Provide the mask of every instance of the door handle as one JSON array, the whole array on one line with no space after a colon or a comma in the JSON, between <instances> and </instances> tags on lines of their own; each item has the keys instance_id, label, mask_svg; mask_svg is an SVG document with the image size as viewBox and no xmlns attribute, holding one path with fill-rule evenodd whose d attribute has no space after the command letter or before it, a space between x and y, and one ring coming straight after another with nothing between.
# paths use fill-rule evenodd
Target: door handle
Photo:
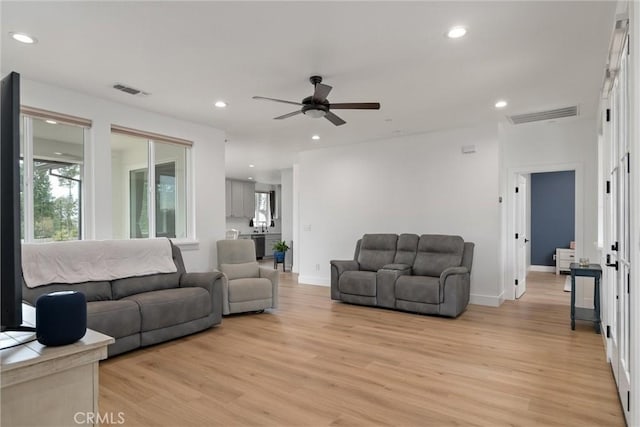
<instances>
[{"instance_id":1,"label":"door handle","mask_svg":"<svg viewBox=\"0 0 640 427\"><path fill-rule=\"evenodd\" d=\"M608 254L606 256L606 263L605 265L609 267L615 267L615 270L618 271L619 266L618 261L616 261L613 263L611 263L611 256L612 255Z\"/></svg>"},{"instance_id":2,"label":"door handle","mask_svg":"<svg viewBox=\"0 0 640 427\"><path fill-rule=\"evenodd\" d=\"M529 243L529 239L525 238L524 241L525 245L528 241Z\"/></svg>"}]
</instances>

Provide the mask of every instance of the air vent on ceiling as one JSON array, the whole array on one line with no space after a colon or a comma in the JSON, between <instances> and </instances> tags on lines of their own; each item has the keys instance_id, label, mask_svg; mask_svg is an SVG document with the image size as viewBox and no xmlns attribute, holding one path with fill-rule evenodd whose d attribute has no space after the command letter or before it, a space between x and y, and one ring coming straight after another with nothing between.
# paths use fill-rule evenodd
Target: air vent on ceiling
<instances>
[{"instance_id":1,"label":"air vent on ceiling","mask_svg":"<svg viewBox=\"0 0 640 427\"><path fill-rule=\"evenodd\" d=\"M132 95L145 96L149 95L149 93L118 83L117 83L113 85L113 88L118 90Z\"/></svg>"},{"instance_id":2,"label":"air vent on ceiling","mask_svg":"<svg viewBox=\"0 0 640 427\"><path fill-rule=\"evenodd\" d=\"M507 117L512 124L520 124L532 122L549 120L570 117L574 117L578 115L578 106L571 106L562 108L544 111L508 116Z\"/></svg>"}]
</instances>

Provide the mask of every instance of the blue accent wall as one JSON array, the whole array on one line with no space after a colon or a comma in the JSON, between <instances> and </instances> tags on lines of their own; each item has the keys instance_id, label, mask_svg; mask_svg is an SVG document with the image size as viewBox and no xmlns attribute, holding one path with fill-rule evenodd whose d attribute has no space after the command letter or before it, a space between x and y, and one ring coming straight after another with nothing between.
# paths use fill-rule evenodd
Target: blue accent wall
<instances>
[{"instance_id":1,"label":"blue accent wall","mask_svg":"<svg viewBox=\"0 0 640 427\"><path fill-rule=\"evenodd\" d=\"M570 242L575 240L575 171L559 171L561 172L531 173L531 265L556 266L553 257L556 248L568 248Z\"/></svg>"}]
</instances>

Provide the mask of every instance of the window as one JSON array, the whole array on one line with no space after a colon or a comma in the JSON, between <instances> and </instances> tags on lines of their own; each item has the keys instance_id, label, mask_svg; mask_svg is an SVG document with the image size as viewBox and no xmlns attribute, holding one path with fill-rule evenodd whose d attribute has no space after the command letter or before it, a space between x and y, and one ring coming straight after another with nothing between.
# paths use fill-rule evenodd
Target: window
<instances>
[{"instance_id":1,"label":"window","mask_svg":"<svg viewBox=\"0 0 640 427\"><path fill-rule=\"evenodd\" d=\"M112 160L112 182L113 234L114 238L151 238L155 237L182 238L193 237L188 227L187 214L188 197L187 172L190 148L190 142L152 134L148 134L114 126L112 130L111 144ZM149 168L150 163L155 166Z\"/></svg>"},{"instance_id":2,"label":"window","mask_svg":"<svg viewBox=\"0 0 640 427\"><path fill-rule=\"evenodd\" d=\"M21 194L22 221L21 230L23 240L27 242L39 242L82 239L83 233L82 219L83 215L84 145L91 121L25 107L23 111L21 123L21 156L20 171L22 179Z\"/></svg>"},{"instance_id":3,"label":"window","mask_svg":"<svg viewBox=\"0 0 640 427\"><path fill-rule=\"evenodd\" d=\"M266 192L255 192L255 212L253 220L255 227L265 226L266 227L270 226L272 218L271 207L271 200L270 193Z\"/></svg>"}]
</instances>

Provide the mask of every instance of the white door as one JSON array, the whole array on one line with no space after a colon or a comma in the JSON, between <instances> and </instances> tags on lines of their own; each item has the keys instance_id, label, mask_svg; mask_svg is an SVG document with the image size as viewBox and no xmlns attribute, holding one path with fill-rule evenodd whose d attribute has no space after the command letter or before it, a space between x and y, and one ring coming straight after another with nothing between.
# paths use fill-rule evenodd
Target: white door
<instances>
[{"instance_id":1,"label":"white door","mask_svg":"<svg viewBox=\"0 0 640 427\"><path fill-rule=\"evenodd\" d=\"M609 333L612 370L617 383L620 400L624 410L625 417L629 422L630 400L630 378L631 374L630 357L630 348L633 335L631 329L629 284L632 267L631 257L630 212L631 208L629 154L629 109L628 105L627 64L626 43L619 72L609 97L610 110L607 119L607 144L609 160L607 164L608 196L606 219L607 244L606 269L604 273L603 290L611 296L610 308L612 312L608 319L611 324Z\"/></svg>"},{"instance_id":2,"label":"white door","mask_svg":"<svg viewBox=\"0 0 640 427\"><path fill-rule=\"evenodd\" d=\"M520 298L526 291L527 259L527 245L528 241L527 236L527 178L523 175L517 174L516 201L515 223L516 229L515 237L516 241L516 259L515 295L516 299Z\"/></svg>"}]
</instances>

